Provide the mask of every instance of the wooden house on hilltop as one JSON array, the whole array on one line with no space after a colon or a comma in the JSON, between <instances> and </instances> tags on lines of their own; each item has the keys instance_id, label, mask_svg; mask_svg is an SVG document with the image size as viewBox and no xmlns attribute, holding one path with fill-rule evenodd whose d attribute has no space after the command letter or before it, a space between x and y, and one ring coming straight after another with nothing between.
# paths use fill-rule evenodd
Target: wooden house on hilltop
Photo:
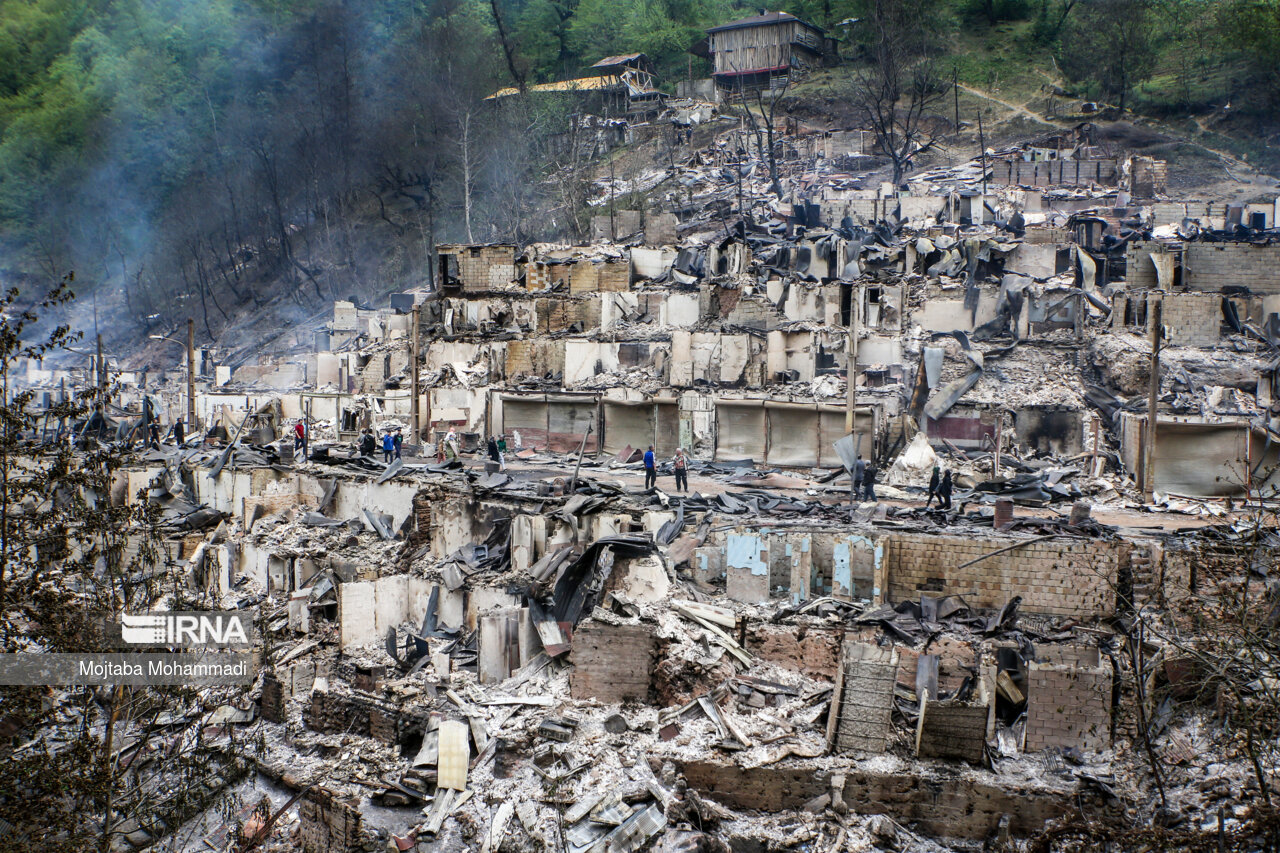
<instances>
[{"instance_id":1,"label":"wooden house on hilltop","mask_svg":"<svg viewBox=\"0 0 1280 853\"><path fill-rule=\"evenodd\" d=\"M775 87L790 79L794 73L821 66L828 52L826 35L822 29L786 12L769 12L764 14L734 21L707 30L709 38L708 50L713 62L713 77L721 89L732 91Z\"/></svg>"}]
</instances>

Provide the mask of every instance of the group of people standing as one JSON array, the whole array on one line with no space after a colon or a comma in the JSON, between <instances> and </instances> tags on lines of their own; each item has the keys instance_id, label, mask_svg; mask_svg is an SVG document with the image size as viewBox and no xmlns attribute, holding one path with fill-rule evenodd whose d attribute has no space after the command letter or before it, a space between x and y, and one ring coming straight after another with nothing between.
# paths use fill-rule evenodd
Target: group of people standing
<instances>
[{"instance_id":1,"label":"group of people standing","mask_svg":"<svg viewBox=\"0 0 1280 853\"><path fill-rule=\"evenodd\" d=\"M676 491L688 492L688 458L683 448L678 448L672 458L672 465L675 478L675 487ZM643 457L643 463L645 474L645 490L656 487L657 479L657 466L655 450L653 445L649 445Z\"/></svg>"},{"instance_id":2,"label":"group of people standing","mask_svg":"<svg viewBox=\"0 0 1280 853\"><path fill-rule=\"evenodd\" d=\"M380 447L383 454L384 462L388 464L394 460L402 458L403 437L400 429L386 428L380 440L376 437L372 428L366 428L362 434L359 445L360 456L374 457Z\"/></svg>"},{"instance_id":3,"label":"group of people standing","mask_svg":"<svg viewBox=\"0 0 1280 853\"><path fill-rule=\"evenodd\" d=\"M859 454L855 462L852 474L853 480L853 498L871 501L876 500L874 488L879 471L873 460L866 460Z\"/></svg>"},{"instance_id":4,"label":"group of people standing","mask_svg":"<svg viewBox=\"0 0 1280 853\"><path fill-rule=\"evenodd\" d=\"M874 486L879 473L874 461L865 460L858 454L852 473L854 498L872 501L876 500ZM938 500L940 509L948 510L952 508L953 476L951 470L940 471L939 466L934 466L930 478L926 508L930 507L935 498Z\"/></svg>"},{"instance_id":5,"label":"group of people standing","mask_svg":"<svg viewBox=\"0 0 1280 853\"><path fill-rule=\"evenodd\" d=\"M146 444L153 449L159 450L163 441L172 435L175 445L181 447L185 442L185 428L182 420L175 420L171 429L163 439L158 421L151 419L147 428Z\"/></svg>"}]
</instances>

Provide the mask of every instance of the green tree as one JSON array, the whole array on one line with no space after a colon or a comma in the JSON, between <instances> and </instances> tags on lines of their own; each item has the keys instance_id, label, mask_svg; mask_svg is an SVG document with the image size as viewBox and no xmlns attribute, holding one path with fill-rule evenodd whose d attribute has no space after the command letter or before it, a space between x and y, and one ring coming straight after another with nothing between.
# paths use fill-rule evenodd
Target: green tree
<instances>
[{"instance_id":1,"label":"green tree","mask_svg":"<svg viewBox=\"0 0 1280 853\"><path fill-rule=\"evenodd\" d=\"M1235 46L1248 62L1254 72L1263 82L1270 100L1280 101L1280 22L1280 0L1235 0L1221 5L1219 12L1219 23L1227 37L1227 43Z\"/></svg>"},{"instance_id":2,"label":"green tree","mask_svg":"<svg viewBox=\"0 0 1280 853\"><path fill-rule=\"evenodd\" d=\"M1114 103L1119 113L1124 114L1134 90L1154 69L1158 54L1152 11L1154 0L1090 0L1082 2L1064 31L1058 54L1059 65L1070 79L1087 84L1103 99Z\"/></svg>"}]
</instances>

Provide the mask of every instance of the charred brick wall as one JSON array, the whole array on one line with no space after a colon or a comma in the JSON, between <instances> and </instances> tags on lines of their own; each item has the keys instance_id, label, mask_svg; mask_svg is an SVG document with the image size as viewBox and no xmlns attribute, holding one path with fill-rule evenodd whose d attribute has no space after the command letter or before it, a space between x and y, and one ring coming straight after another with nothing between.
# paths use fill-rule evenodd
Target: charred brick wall
<instances>
[{"instance_id":1,"label":"charred brick wall","mask_svg":"<svg viewBox=\"0 0 1280 853\"><path fill-rule=\"evenodd\" d=\"M571 654L574 670L570 678L571 695L574 700L594 699L606 704L627 701L646 701L650 693L650 677L657 651L654 630L650 625L611 625L593 621L583 622L573 637Z\"/></svg>"},{"instance_id":2,"label":"charred brick wall","mask_svg":"<svg viewBox=\"0 0 1280 853\"><path fill-rule=\"evenodd\" d=\"M403 736L412 730L425 730L426 718L365 695L330 690L318 691L312 693L309 704L304 708L303 721L307 727L318 732L330 734L351 734L371 737L381 742L394 745L399 744Z\"/></svg>"},{"instance_id":3,"label":"charred brick wall","mask_svg":"<svg viewBox=\"0 0 1280 853\"><path fill-rule=\"evenodd\" d=\"M263 718L269 722L284 723L286 718L284 705L285 701L283 686L274 672L268 672L264 674L261 701L261 713Z\"/></svg>"},{"instance_id":4,"label":"charred brick wall","mask_svg":"<svg viewBox=\"0 0 1280 853\"><path fill-rule=\"evenodd\" d=\"M764 660L806 675L834 681L839 666L841 635L836 631L823 628L780 626L752 622L745 630L746 650Z\"/></svg>"},{"instance_id":5,"label":"charred brick wall","mask_svg":"<svg viewBox=\"0 0 1280 853\"><path fill-rule=\"evenodd\" d=\"M302 849L307 853L351 853L363 849L363 835L361 814L357 804L338 796L328 789L318 787L310 790L299 802L300 838Z\"/></svg>"}]
</instances>

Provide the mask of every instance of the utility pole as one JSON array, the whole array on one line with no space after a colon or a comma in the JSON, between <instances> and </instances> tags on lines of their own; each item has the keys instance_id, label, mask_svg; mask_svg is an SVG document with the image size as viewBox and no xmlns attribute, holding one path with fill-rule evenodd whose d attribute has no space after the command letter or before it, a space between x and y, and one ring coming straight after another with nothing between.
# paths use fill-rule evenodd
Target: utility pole
<instances>
[{"instance_id":1,"label":"utility pole","mask_svg":"<svg viewBox=\"0 0 1280 853\"><path fill-rule=\"evenodd\" d=\"M194 319L188 317L187 326L187 407L188 435L193 434L197 431L195 396Z\"/></svg>"},{"instance_id":2,"label":"utility pole","mask_svg":"<svg viewBox=\"0 0 1280 853\"><path fill-rule=\"evenodd\" d=\"M995 434L994 451L992 465L992 471L993 479L999 479L1000 473L1000 457L1002 449L1002 430L1004 418L1004 412L1000 411L997 415L995 426Z\"/></svg>"},{"instance_id":3,"label":"utility pole","mask_svg":"<svg viewBox=\"0 0 1280 853\"><path fill-rule=\"evenodd\" d=\"M1162 332L1162 299L1158 297L1154 299L1148 298L1148 310L1149 338L1151 347L1148 397L1146 438L1143 457L1143 491L1148 501L1154 500L1155 478L1155 466L1158 416L1157 408L1160 383L1159 372L1160 368L1159 354Z\"/></svg>"},{"instance_id":4,"label":"utility pole","mask_svg":"<svg viewBox=\"0 0 1280 853\"><path fill-rule=\"evenodd\" d=\"M981 166L983 174L982 187L983 202L985 205L985 197L987 193L987 176L986 172L987 166L985 139L982 117L982 109L978 110L978 122L981 153Z\"/></svg>"},{"instance_id":5,"label":"utility pole","mask_svg":"<svg viewBox=\"0 0 1280 853\"><path fill-rule=\"evenodd\" d=\"M1101 422L1100 418L1095 414L1091 417L1092 427L1092 450L1090 460L1089 476L1091 479L1098 476L1097 465L1097 460L1099 449Z\"/></svg>"},{"instance_id":6,"label":"utility pole","mask_svg":"<svg viewBox=\"0 0 1280 853\"><path fill-rule=\"evenodd\" d=\"M954 104L955 113L954 120L955 132L958 134L960 130L959 107L958 80L958 73L957 69L953 68L953 82Z\"/></svg>"},{"instance_id":7,"label":"utility pole","mask_svg":"<svg viewBox=\"0 0 1280 853\"><path fill-rule=\"evenodd\" d=\"M847 392L845 422L846 435L854 432L856 394L857 355L860 307L860 289L856 283L850 283L850 321L848 329L848 341Z\"/></svg>"},{"instance_id":8,"label":"utility pole","mask_svg":"<svg viewBox=\"0 0 1280 853\"><path fill-rule=\"evenodd\" d=\"M420 404L418 357L420 306L415 303L412 310L410 341L409 367L411 380L411 414L414 443L421 442Z\"/></svg>"},{"instance_id":9,"label":"utility pole","mask_svg":"<svg viewBox=\"0 0 1280 853\"><path fill-rule=\"evenodd\" d=\"M99 389L99 402L105 415L107 400L107 370L103 352L102 336L99 332L96 336L97 354L97 382Z\"/></svg>"}]
</instances>

